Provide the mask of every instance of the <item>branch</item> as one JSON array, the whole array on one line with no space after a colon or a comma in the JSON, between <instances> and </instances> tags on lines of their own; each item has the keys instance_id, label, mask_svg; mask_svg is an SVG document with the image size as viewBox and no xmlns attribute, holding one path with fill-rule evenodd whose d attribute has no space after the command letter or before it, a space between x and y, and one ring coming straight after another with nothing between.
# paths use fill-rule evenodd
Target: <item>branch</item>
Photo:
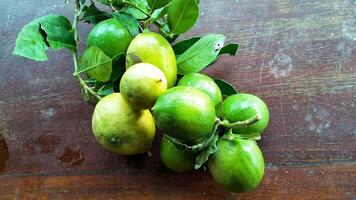
<instances>
[{"instance_id":1,"label":"branch","mask_svg":"<svg viewBox=\"0 0 356 200\"><path fill-rule=\"evenodd\" d=\"M77 26L78 24L79 18L85 6L85 5L80 3L80 0L76 0L75 3L75 13L72 25L72 29L74 33L74 39L77 47L78 45L78 39L79 41L78 34ZM81 75L74 75L78 80L82 88L87 91L99 100L102 98L88 86L85 82L80 76ZM73 51L73 59L74 69L74 73L77 72L78 68L78 54L76 50L74 53Z\"/></svg>"}]
</instances>

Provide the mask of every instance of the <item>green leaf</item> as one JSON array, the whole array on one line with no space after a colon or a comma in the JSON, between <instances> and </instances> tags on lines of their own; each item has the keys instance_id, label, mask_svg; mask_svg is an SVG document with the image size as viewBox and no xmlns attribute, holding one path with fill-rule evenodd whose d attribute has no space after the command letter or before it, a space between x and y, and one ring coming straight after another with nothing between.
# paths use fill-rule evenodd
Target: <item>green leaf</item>
<instances>
[{"instance_id":1,"label":"green leaf","mask_svg":"<svg viewBox=\"0 0 356 200\"><path fill-rule=\"evenodd\" d=\"M218 150L217 143L219 136L217 130L214 134L214 136L208 147L201 152L196 158L196 160L195 169L199 169L208 159L210 155L214 153Z\"/></svg>"},{"instance_id":2,"label":"green leaf","mask_svg":"<svg viewBox=\"0 0 356 200\"><path fill-rule=\"evenodd\" d=\"M112 17L111 14L100 10L96 7L94 3L92 3L89 7L87 6L84 7L83 12L84 13L82 19L80 19L91 24L96 24L104 20L108 19Z\"/></svg>"},{"instance_id":3,"label":"green leaf","mask_svg":"<svg viewBox=\"0 0 356 200\"><path fill-rule=\"evenodd\" d=\"M45 24L49 25L53 27L61 27L66 32L71 30L71 24L67 18L63 16L59 15L48 15L39 18L31 22L23 27L18 36L16 40L16 45L13 54L21 56L38 61L44 61L48 60L47 56L45 52L49 45L46 39L46 33L41 29L40 24Z\"/></svg>"},{"instance_id":4,"label":"green leaf","mask_svg":"<svg viewBox=\"0 0 356 200\"><path fill-rule=\"evenodd\" d=\"M85 50L81 58L80 63L78 67L78 69L75 73L75 75L85 72L91 77L93 77L98 80L102 82L107 82L110 78L111 73L112 69L112 61L110 57L109 57L97 47L96 46L92 46Z\"/></svg>"},{"instance_id":5,"label":"green leaf","mask_svg":"<svg viewBox=\"0 0 356 200\"><path fill-rule=\"evenodd\" d=\"M225 36L220 34L210 34L205 36L200 39L195 43L187 50L177 58L178 73L183 75L189 73L194 73L198 72L202 69L207 66L216 59L220 51L224 44Z\"/></svg>"},{"instance_id":6,"label":"green leaf","mask_svg":"<svg viewBox=\"0 0 356 200\"><path fill-rule=\"evenodd\" d=\"M157 21L158 19L163 17L163 16L167 14L168 7L164 7L160 8L154 11L152 14L151 18L151 22Z\"/></svg>"},{"instance_id":7,"label":"green leaf","mask_svg":"<svg viewBox=\"0 0 356 200\"><path fill-rule=\"evenodd\" d=\"M73 31L69 31L64 28L60 26L52 26L51 24L47 23L42 23L41 22L40 27L46 34L46 40L50 46L51 47L56 50L63 49L61 48L66 48L74 52L76 51L76 42L74 39L74 33Z\"/></svg>"},{"instance_id":8,"label":"green leaf","mask_svg":"<svg viewBox=\"0 0 356 200\"><path fill-rule=\"evenodd\" d=\"M178 37L180 35L170 34L169 35L170 31L168 24L165 23L166 22L162 22L164 23L162 27L161 25L160 31L161 33L169 43L173 43ZM159 21L165 21L163 18Z\"/></svg>"},{"instance_id":9,"label":"green leaf","mask_svg":"<svg viewBox=\"0 0 356 200\"><path fill-rule=\"evenodd\" d=\"M128 29L130 33L133 37L137 35L139 32L139 26L137 21L136 18L129 14L123 12L119 12L117 13L113 13L113 17L116 19Z\"/></svg>"},{"instance_id":10,"label":"green leaf","mask_svg":"<svg viewBox=\"0 0 356 200\"><path fill-rule=\"evenodd\" d=\"M239 45L234 43L229 43L231 44L228 44L221 49L219 53L219 55L225 54L229 54L230 55L235 56L239 47Z\"/></svg>"},{"instance_id":11,"label":"green leaf","mask_svg":"<svg viewBox=\"0 0 356 200\"><path fill-rule=\"evenodd\" d=\"M105 5L109 5L109 2L106 0L96 0L99 2Z\"/></svg>"},{"instance_id":12,"label":"green leaf","mask_svg":"<svg viewBox=\"0 0 356 200\"><path fill-rule=\"evenodd\" d=\"M151 11L152 11L165 6L165 5L169 4L171 0L147 0L148 4L148 5L151 9Z\"/></svg>"},{"instance_id":13,"label":"green leaf","mask_svg":"<svg viewBox=\"0 0 356 200\"><path fill-rule=\"evenodd\" d=\"M226 81L219 79L214 79L215 83L217 84L221 91L223 96L229 96L235 94L239 93L238 92L236 88L231 84Z\"/></svg>"},{"instance_id":14,"label":"green leaf","mask_svg":"<svg viewBox=\"0 0 356 200\"><path fill-rule=\"evenodd\" d=\"M193 27L199 16L199 6L196 0L172 0L168 8L167 15L168 13L168 22L171 32L175 34L181 34L187 32L189 29Z\"/></svg>"},{"instance_id":15,"label":"green leaf","mask_svg":"<svg viewBox=\"0 0 356 200\"><path fill-rule=\"evenodd\" d=\"M115 56L112 60L112 70L110 78L111 81L115 81L121 78L125 71L125 53L120 53L119 55Z\"/></svg>"},{"instance_id":16,"label":"green leaf","mask_svg":"<svg viewBox=\"0 0 356 200\"><path fill-rule=\"evenodd\" d=\"M183 53L198 41L201 37L195 37L185 40L179 42L172 46L173 49L176 56L183 54Z\"/></svg>"},{"instance_id":17,"label":"green leaf","mask_svg":"<svg viewBox=\"0 0 356 200\"><path fill-rule=\"evenodd\" d=\"M101 96L106 96L110 94L114 93L114 83L110 81L111 82L104 83L102 87L98 90L97 94Z\"/></svg>"},{"instance_id":18,"label":"green leaf","mask_svg":"<svg viewBox=\"0 0 356 200\"><path fill-rule=\"evenodd\" d=\"M239 47L239 45L237 44L231 43L225 46L220 50L219 54L214 61L212 61L209 65L209 66L214 64L220 57L223 54L228 54L234 56L235 56Z\"/></svg>"},{"instance_id":19,"label":"green leaf","mask_svg":"<svg viewBox=\"0 0 356 200\"><path fill-rule=\"evenodd\" d=\"M147 15L141 11L134 7L129 5L125 5L120 11L130 14L135 17L135 18L139 20L147 18ZM149 12L148 7L147 1L145 0L127 0L127 2L129 2L135 5L141 9L148 13Z\"/></svg>"},{"instance_id":20,"label":"green leaf","mask_svg":"<svg viewBox=\"0 0 356 200\"><path fill-rule=\"evenodd\" d=\"M216 133L217 125L215 125L214 130L204 139L200 142L194 145L190 145L185 143L185 141L178 139L175 138L165 134L163 135L169 140L177 146L177 148L181 149L182 150L188 150L194 152L198 152L208 147L211 142L214 138Z\"/></svg>"},{"instance_id":21,"label":"green leaf","mask_svg":"<svg viewBox=\"0 0 356 200\"><path fill-rule=\"evenodd\" d=\"M115 7L119 7L123 5L123 4L122 0L111 0L111 4ZM109 0L96 0L98 1L102 4L106 5L110 5L109 2Z\"/></svg>"}]
</instances>

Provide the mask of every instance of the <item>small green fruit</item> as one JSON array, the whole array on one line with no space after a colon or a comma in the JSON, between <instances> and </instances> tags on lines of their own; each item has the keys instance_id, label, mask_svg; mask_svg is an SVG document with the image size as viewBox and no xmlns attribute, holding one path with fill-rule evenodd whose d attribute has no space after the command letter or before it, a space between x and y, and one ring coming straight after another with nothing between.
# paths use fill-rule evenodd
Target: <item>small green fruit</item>
<instances>
[{"instance_id":1,"label":"small green fruit","mask_svg":"<svg viewBox=\"0 0 356 200\"><path fill-rule=\"evenodd\" d=\"M111 18L100 22L92 29L88 36L87 41L87 47L95 46L102 50L106 55L112 58L122 53L125 53L129 45L132 40L132 37L126 27L117 20L115 18Z\"/></svg>"},{"instance_id":2,"label":"small green fruit","mask_svg":"<svg viewBox=\"0 0 356 200\"><path fill-rule=\"evenodd\" d=\"M167 82L165 76L160 69L151 64L145 63L140 63L134 65L127 69L122 78L120 82L120 92L127 103L137 110L148 109L152 107L157 99L167 88Z\"/></svg>"},{"instance_id":3,"label":"small green fruit","mask_svg":"<svg viewBox=\"0 0 356 200\"><path fill-rule=\"evenodd\" d=\"M195 88L187 86L177 86L166 91L157 99L156 103L152 109L153 115L155 119L157 127L165 133L175 138L183 140L188 143L195 143L206 137L212 130L216 120L214 104L208 95L201 91Z\"/></svg>"},{"instance_id":4,"label":"small green fruit","mask_svg":"<svg viewBox=\"0 0 356 200\"><path fill-rule=\"evenodd\" d=\"M218 151L209 157L208 164L208 168L211 175L214 180L220 185L226 189L232 192L246 192L256 188L261 181L263 177L264 173L264 161L263 156L257 144L254 140L246 140L235 137L227 139L223 136L217 141Z\"/></svg>"},{"instance_id":5,"label":"small green fruit","mask_svg":"<svg viewBox=\"0 0 356 200\"><path fill-rule=\"evenodd\" d=\"M185 151L180 149L176 147L174 143L173 143L164 136L163 136L161 141L160 150L160 157L162 161L165 166L173 171L178 172L182 172L193 171L194 169L195 163L195 159L197 155L197 153L193 153L192 151L187 150Z\"/></svg>"},{"instance_id":6,"label":"small green fruit","mask_svg":"<svg viewBox=\"0 0 356 200\"><path fill-rule=\"evenodd\" d=\"M211 98L215 105L216 105L222 102L222 94L219 87L218 86L214 81L213 79L206 75L198 73L191 73L193 74L189 74L185 75L182 79L180 79L177 85L180 86L189 86L194 87L204 92Z\"/></svg>"},{"instance_id":7,"label":"small green fruit","mask_svg":"<svg viewBox=\"0 0 356 200\"><path fill-rule=\"evenodd\" d=\"M258 115L262 116L260 120L246 127L233 128L233 133L248 136L248 135L261 134L266 128L268 124L269 120L269 111L267 106L261 99L256 96L250 94L242 93L229 96L223 103L223 108L224 118L230 122L243 121Z\"/></svg>"},{"instance_id":8,"label":"small green fruit","mask_svg":"<svg viewBox=\"0 0 356 200\"><path fill-rule=\"evenodd\" d=\"M95 137L100 144L106 149L119 154L128 155L143 153L150 150L155 133L155 127L154 120L149 110L135 110L132 108L125 102L120 93L114 93L105 97L99 101L95 108L92 119L92 129Z\"/></svg>"},{"instance_id":9,"label":"small green fruit","mask_svg":"<svg viewBox=\"0 0 356 200\"><path fill-rule=\"evenodd\" d=\"M176 84L177 71L176 60L174 52L171 46L165 39L162 35L152 32L145 32L137 35L132 41L127 51L126 58L126 69L137 63L149 63L154 65L160 69L166 76L168 88L172 87Z\"/></svg>"}]
</instances>

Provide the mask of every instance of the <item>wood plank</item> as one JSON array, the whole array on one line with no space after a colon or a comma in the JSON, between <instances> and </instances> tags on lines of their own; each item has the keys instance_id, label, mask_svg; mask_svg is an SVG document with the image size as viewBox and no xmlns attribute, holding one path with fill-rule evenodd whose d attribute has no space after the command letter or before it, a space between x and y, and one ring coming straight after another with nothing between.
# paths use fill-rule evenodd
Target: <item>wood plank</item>
<instances>
[{"instance_id":1,"label":"wood plank","mask_svg":"<svg viewBox=\"0 0 356 200\"><path fill-rule=\"evenodd\" d=\"M83 102L78 85L72 76L71 56L68 51L49 52L50 61L39 63L11 55L17 32L31 19L51 13L59 13L71 17L73 7L54 0L41 1L22 0L16 3L4 2L0 8L0 119L0 178L0 199L41 199L66 199L70 198L105 199L123 198L128 199L181 199L191 197L195 199L355 199L356 113L356 56L354 32L355 16L355 4L349 0L319 1L297 1L275 0L271 1L241 0L201 1L201 17L195 28L183 36L179 40L195 35L202 35L212 32L226 34L227 40L241 44L238 57L224 56L213 66L203 71L209 75L227 80L237 86L240 91L253 93L262 97L270 107L271 117L270 125L259 144L264 154L268 169L262 187L246 195L234 195L216 187L206 173L180 174L168 172L159 161L158 136L152 150L153 156L140 155L131 157L119 156L104 151L92 138L90 118L94 107ZM90 26L79 24L81 39L89 33ZM84 48L86 40L82 39L80 49Z\"/></svg>"},{"instance_id":2,"label":"wood plank","mask_svg":"<svg viewBox=\"0 0 356 200\"><path fill-rule=\"evenodd\" d=\"M7 199L118 199L189 199L354 199L356 196L356 189L353 182L356 178L356 165L342 165L303 167L294 168L286 167L269 166L265 174L262 184L255 191L244 194L236 194L228 192L216 185L205 172L201 171L193 174L188 173L178 174L164 170L153 170L148 168L144 170L130 170L128 171L119 169L107 171L95 171L91 172L85 171L76 175L67 175L63 174L54 176L50 175L30 176L25 175L11 176L4 176L0 177L0 199Z\"/></svg>"}]
</instances>

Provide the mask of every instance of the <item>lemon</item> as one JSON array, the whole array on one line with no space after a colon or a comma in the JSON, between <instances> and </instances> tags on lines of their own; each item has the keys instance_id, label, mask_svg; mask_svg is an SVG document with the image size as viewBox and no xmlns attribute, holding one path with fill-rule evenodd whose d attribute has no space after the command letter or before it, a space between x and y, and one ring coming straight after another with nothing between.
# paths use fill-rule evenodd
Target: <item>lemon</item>
<instances>
[{"instance_id":1,"label":"lemon","mask_svg":"<svg viewBox=\"0 0 356 200\"><path fill-rule=\"evenodd\" d=\"M114 93L105 97L99 101L95 108L92 119L92 128L94 135L97 140L106 150L125 155L137 154L147 152L151 148L153 139L155 134L155 126L153 117L149 110L135 110L127 104L120 93Z\"/></svg>"}]
</instances>

